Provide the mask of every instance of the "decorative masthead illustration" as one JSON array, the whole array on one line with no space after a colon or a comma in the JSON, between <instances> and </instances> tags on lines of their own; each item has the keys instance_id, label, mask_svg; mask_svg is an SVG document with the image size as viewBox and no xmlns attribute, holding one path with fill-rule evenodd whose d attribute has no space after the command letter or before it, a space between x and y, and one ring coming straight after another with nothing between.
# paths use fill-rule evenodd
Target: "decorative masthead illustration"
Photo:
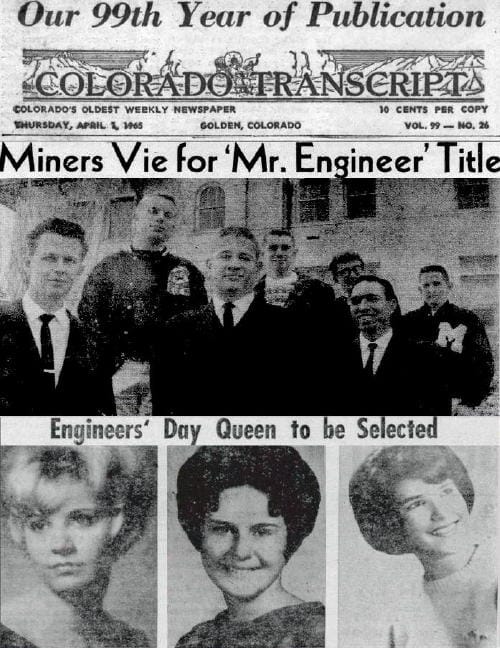
<instances>
[{"instance_id":1,"label":"decorative masthead illustration","mask_svg":"<svg viewBox=\"0 0 500 648\"><path fill-rule=\"evenodd\" d=\"M202 69L190 63L190 56L171 48L166 57L152 50L95 51L75 50L23 50L24 75L23 86L23 99L104 99L113 100L210 98L253 99L267 98L284 101L294 98L343 101L395 99L400 100L420 99L433 100L484 100L485 84L483 78L485 66L483 51L465 51L343 50L327 49L306 51L297 49L271 54L258 51L223 51Z\"/></svg>"}]
</instances>

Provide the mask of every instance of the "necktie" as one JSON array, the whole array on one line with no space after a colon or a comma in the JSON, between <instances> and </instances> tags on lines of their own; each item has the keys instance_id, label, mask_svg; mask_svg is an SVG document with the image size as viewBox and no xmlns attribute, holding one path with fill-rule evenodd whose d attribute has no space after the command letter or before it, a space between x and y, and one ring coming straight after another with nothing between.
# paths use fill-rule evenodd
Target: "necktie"
<instances>
[{"instance_id":1,"label":"necktie","mask_svg":"<svg viewBox=\"0 0 500 648\"><path fill-rule=\"evenodd\" d=\"M223 306L223 329L228 330L234 328L234 321L233 314L234 304L231 302L226 302Z\"/></svg>"},{"instance_id":2,"label":"necktie","mask_svg":"<svg viewBox=\"0 0 500 648\"><path fill-rule=\"evenodd\" d=\"M42 368L44 375L44 383L46 388L50 391L55 390L55 379L54 360L52 340L49 324L54 318L55 316L51 314L44 314L39 317L42 323L40 336L41 346L41 354Z\"/></svg>"},{"instance_id":3,"label":"necktie","mask_svg":"<svg viewBox=\"0 0 500 648\"><path fill-rule=\"evenodd\" d=\"M368 344L369 354L365 367L365 373L368 377L372 378L374 375L374 354L377 347L377 343L372 342Z\"/></svg>"}]
</instances>

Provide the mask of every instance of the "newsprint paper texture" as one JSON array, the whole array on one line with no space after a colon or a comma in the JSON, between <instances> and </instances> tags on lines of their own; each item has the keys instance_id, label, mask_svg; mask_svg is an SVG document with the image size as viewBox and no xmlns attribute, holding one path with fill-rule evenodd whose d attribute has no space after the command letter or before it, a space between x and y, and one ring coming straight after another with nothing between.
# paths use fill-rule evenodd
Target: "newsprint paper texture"
<instances>
[{"instance_id":1,"label":"newsprint paper texture","mask_svg":"<svg viewBox=\"0 0 500 648\"><path fill-rule=\"evenodd\" d=\"M500 140L498 10L485 0L254 0L79 0L5 0L0 7L0 439L1 449L0 648L493 648L498 646L496 567L498 563L499 287Z\"/></svg>"}]
</instances>

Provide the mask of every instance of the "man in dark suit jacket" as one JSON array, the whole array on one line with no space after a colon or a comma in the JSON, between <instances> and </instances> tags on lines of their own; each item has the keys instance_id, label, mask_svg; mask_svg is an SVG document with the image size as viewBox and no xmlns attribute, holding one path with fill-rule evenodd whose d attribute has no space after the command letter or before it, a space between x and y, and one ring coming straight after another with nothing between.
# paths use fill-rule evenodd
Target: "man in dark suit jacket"
<instances>
[{"instance_id":1,"label":"man in dark suit jacket","mask_svg":"<svg viewBox=\"0 0 500 648\"><path fill-rule=\"evenodd\" d=\"M475 313L451 303L449 297L453 287L446 269L440 265L430 265L422 267L419 274L419 289L424 301L423 306L406 314L403 318L403 328L408 337L418 343L422 349L431 348L441 355L447 367L448 378L453 396L461 400L462 404L471 407L477 406L489 393L494 372L494 363L490 345L484 326Z\"/></svg>"},{"instance_id":2,"label":"man in dark suit jacket","mask_svg":"<svg viewBox=\"0 0 500 648\"><path fill-rule=\"evenodd\" d=\"M349 302L349 298L354 284L359 276L364 273L365 265L364 261L358 253L353 251L345 251L333 257L329 265L329 269L335 282L339 287L341 292L335 300L334 307L334 315L337 325L336 327L341 337L346 341L350 341L357 333L357 327L352 317Z\"/></svg>"},{"instance_id":3,"label":"man in dark suit jacket","mask_svg":"<svg viewBox=\"0 0 500 648\"><path fill-rule=\"evenodd\" d=\"M451 413L451 400L447 384L438 357L421 349L402 334L393 318L398 309L398 302L392 286L387 280L371 275L363 275L356 280L350 298L352 314L359 328L359 335L347 349L339 364L345 379L343 383L349 387L350 397L345 399L340 414L417 415L446 415Z\"/></svg>"},{"instance_id":4,"label":"man in dark suit jacket","mask_svg":"<svg viewBox=\"0 0 500 648\"><path fill-rule=\"evenodd\" d=\"M86 247L84 231L78 224L54 217L41 223L28 236L28 288L21 301L3 306L0 311L0 413L6 415L77 415L114 414L114 406L110 381L105 380L91 360L81 325L64 307L64 301L81 269Z\"/></svg>"},{"instance_id":5,"label":"man in dark suit jacket","mask_svg":"<svg viewBox=\"0 0 500 648\"><path fill-rule=\"evenodd\" d=\"M249 230L239 227L227 227L219 232L206 266L212 290L212 301L207 305L172 318L160 332L152 362L151 383L154 414L226 415L285 414L300 411L300 403L297 399L297 384L302 378L299 354L292 350L293 322L286 310L269 304L255 297L254 290L261 268L257 241Z\"/></svg>"}]
</instances>

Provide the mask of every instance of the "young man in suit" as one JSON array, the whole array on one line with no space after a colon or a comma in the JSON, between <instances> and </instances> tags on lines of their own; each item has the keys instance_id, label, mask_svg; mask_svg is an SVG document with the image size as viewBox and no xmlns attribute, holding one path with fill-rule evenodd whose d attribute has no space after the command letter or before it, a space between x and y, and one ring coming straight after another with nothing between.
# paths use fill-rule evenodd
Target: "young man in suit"
<instances>
[{"instance_id":1,"label":"young man in suit","mask_svg":"<svg viewBox=\"0 0 500 648\"><path fill-rule=\"evenodd\" d=\"M421 345L431 347L440 353L447 363L449 380L454 397L460 400L463 405L474 408L488 395L494 371L494 363L490 345L484 326L475 313L451 303L449 299L453 287L446 269L440 265L429 265L421 268L419 275L419 291L424 301L422 307L406 314L403 319L404 330L409 337Z\"/></svg>"},{"instance_id":2,"label":"young man in suit","mask_svg":"<svg viewBox=\"0 0 500 648\"><path fill-rule=\"evenodd\" d=\"M299 356L292 345L293 333L293 321L286 310L269 304L255 297L254 289L261 271L260 251L256 239L248 229L241 227L226 227L218 232L207 262L207 277L210 284L212 299L208 305L172 318L160 332L152 363L151 383L154 415L181 414L199 415L216 414L233 415L286 414L300 410L300 400L297 400L296 382L306 377L301 374Z\"/></svg>"},{"instance_id":3,"label":"young man in suit","mask_svg":"<svg viewBox=\"0 0 500 648\"><path fill-rule=\"evenodd\" d=\"M343 364L347 382L351 387L351 401L346 406L351 414L356 413L398 415L445 415L451 413L451 400L441 364L432 351L426 352L410 341L401 333L398 318L398 301L391 283L374 275L362 275L355 281L350 298L350 305L353 318L359 328L359 335L348 349Z\"/></svg>"},{"instance_id":4,"label":"young man in suit","mask_svg":"<svg viewBox=\"0 0 500 648\"><path fill-rule=\"evenodd\" d=\"M69 415L114 414L114 404L110 387L97 371L90 357L86 340L80 323L65 307L64 302L82 268L82 261L87 249L84 230L76 223L53 217L39 224L28 236L28 257L27 262L28 286L22 300L3 306L0 311L0 413L7 415Z\"/></svg>"}]
</instances>

